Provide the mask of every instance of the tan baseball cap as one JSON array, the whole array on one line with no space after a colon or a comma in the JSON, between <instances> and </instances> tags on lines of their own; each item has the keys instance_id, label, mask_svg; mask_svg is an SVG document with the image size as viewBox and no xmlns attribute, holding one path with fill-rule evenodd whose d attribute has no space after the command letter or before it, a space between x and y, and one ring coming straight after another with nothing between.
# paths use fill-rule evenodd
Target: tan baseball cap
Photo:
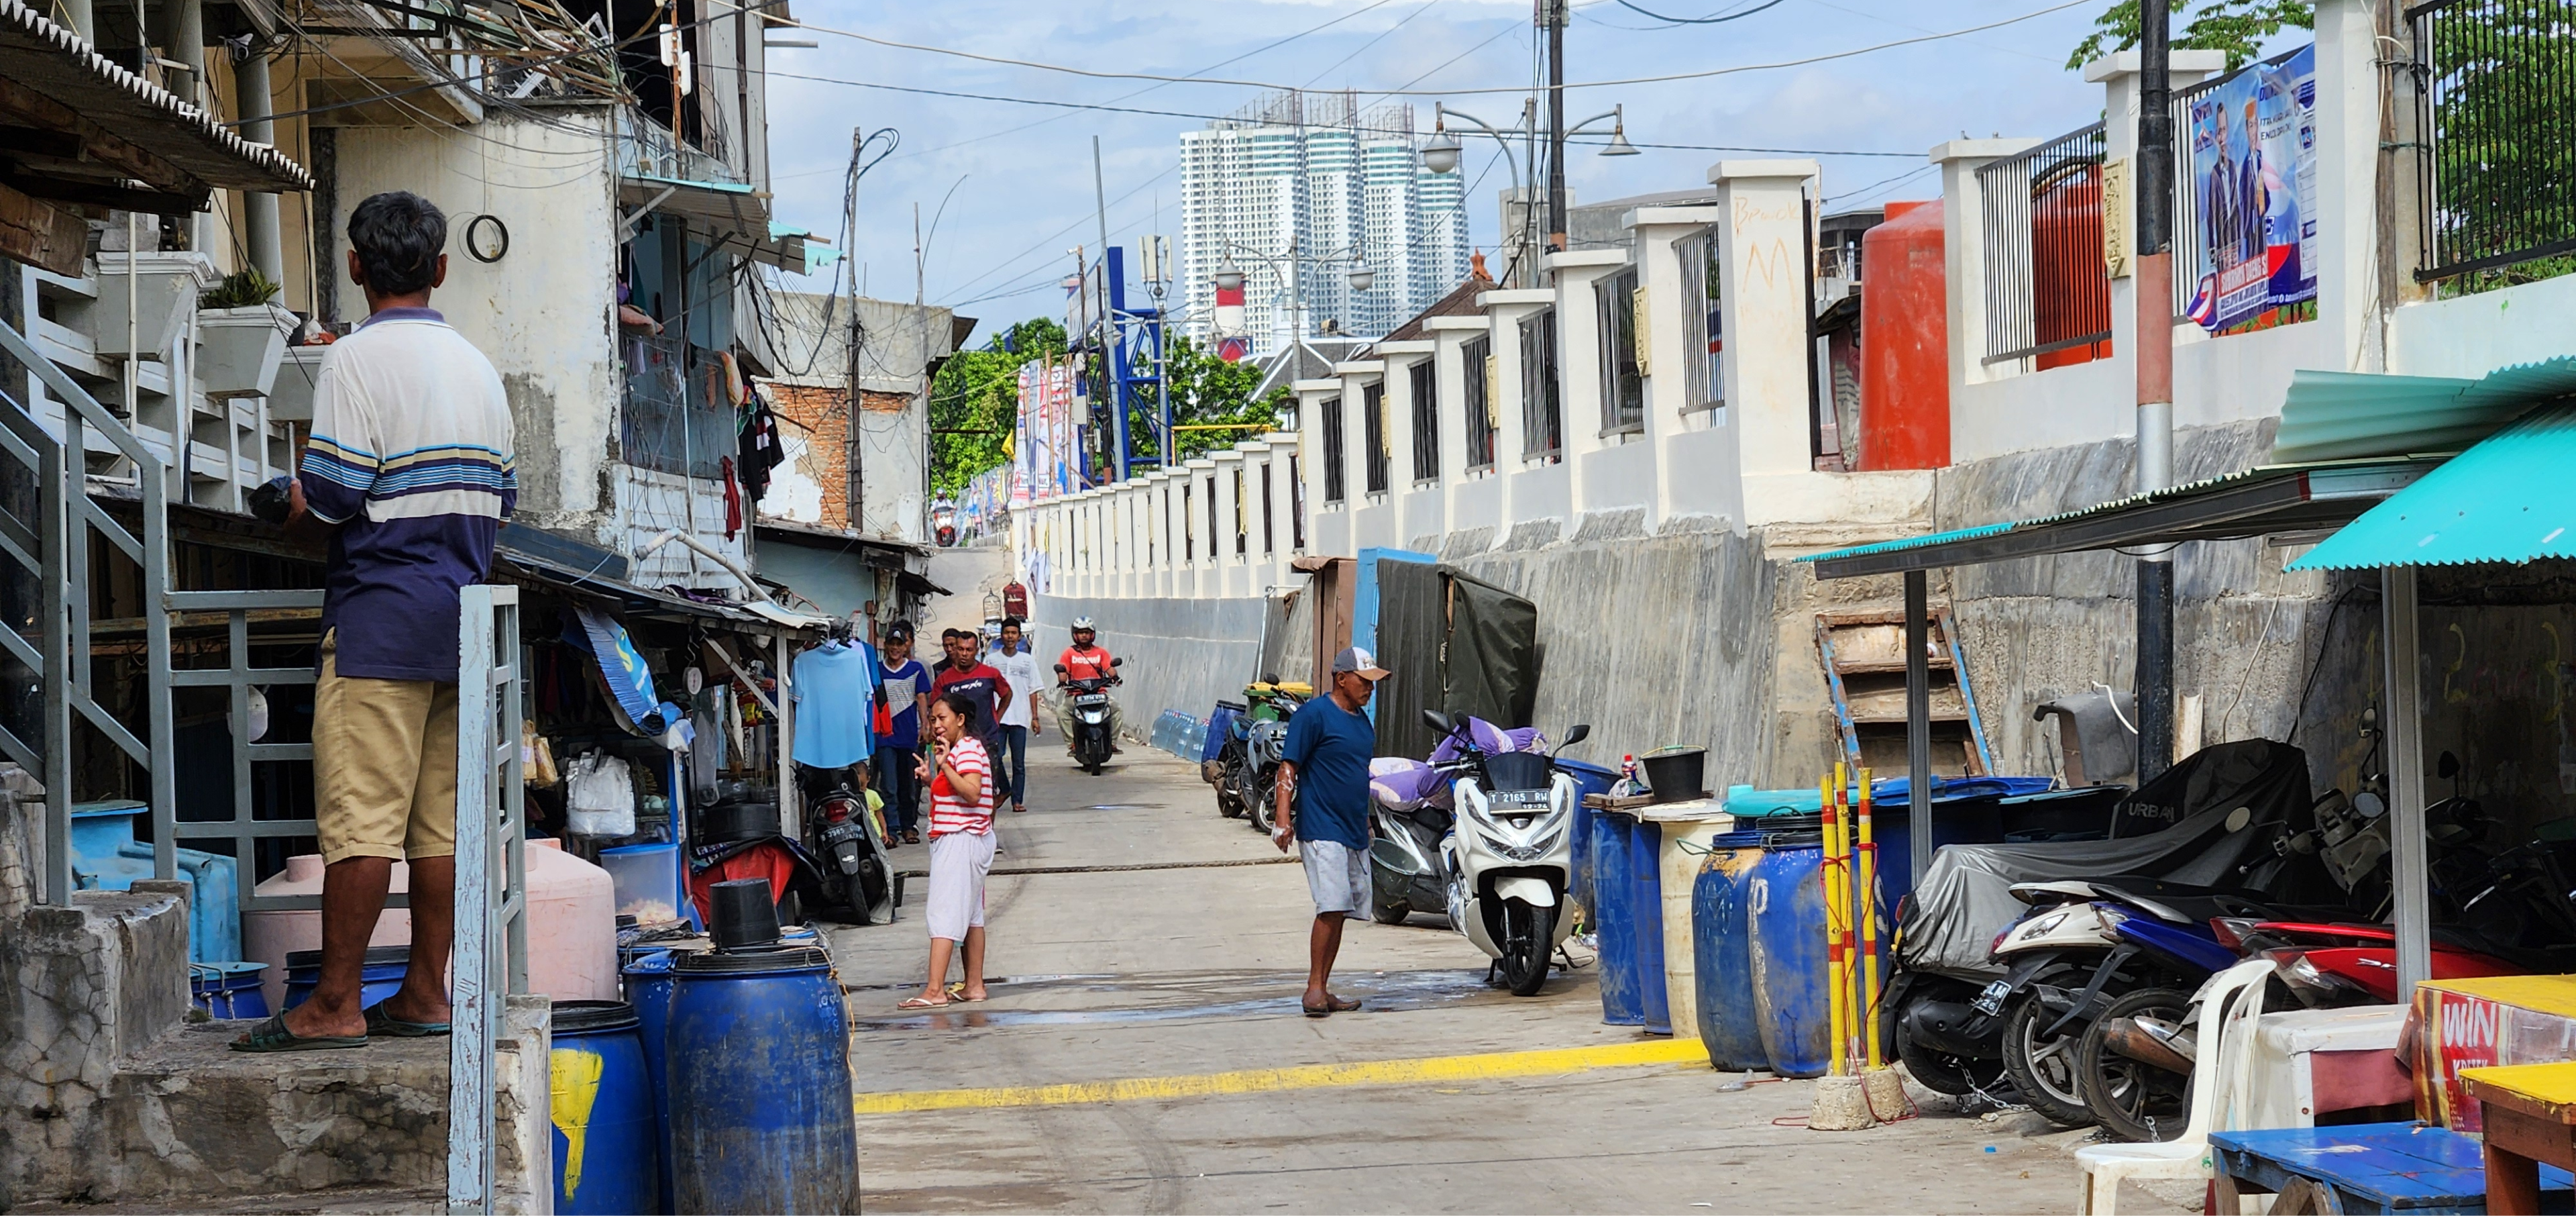
<instances>
[{"instance_id":1,"label":"tan baseball cap","mask_svg":"<svg viewBox=\"0 0 2576 1216\"><path fill-rule=\"evenodd\" d=\"M1333 674L1353 673L1373 682L1385 679L1393 673L1380 667L1370 651L1360 647L1349 647L1341 651L1335 658L1332 669Z\"/></svg>"}]
</instances>

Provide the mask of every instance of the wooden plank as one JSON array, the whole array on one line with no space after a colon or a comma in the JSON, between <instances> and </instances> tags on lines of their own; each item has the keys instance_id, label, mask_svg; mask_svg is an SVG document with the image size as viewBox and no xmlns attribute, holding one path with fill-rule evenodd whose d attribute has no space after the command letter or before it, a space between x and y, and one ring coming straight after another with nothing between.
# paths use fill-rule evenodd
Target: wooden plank
<instances>
[{"instance_id":1,"label":"wooden plank","mask_svg":"<svg viewBox=\"0 0 2576 1216\"><path fill-rule=\"evenodd\" d=\"M80 274L85 254L86 226L82 218L67 207L59 207L0 183L0 254L52 273L70 276Z\"/></svg>"}]
</instances>

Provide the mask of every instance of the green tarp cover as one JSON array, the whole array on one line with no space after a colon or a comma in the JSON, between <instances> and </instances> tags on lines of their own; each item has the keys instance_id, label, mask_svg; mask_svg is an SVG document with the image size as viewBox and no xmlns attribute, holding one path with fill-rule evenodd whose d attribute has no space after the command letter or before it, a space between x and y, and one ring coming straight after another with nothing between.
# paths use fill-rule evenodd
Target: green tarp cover
<instances>
[{"instance_id":1,"label":"green tarp cover","mask_svg":"<svg viewBox=\"0 0 2576 1216\"><path fill-rule=\"evenodd\" d=\"M1482 718L1507 728L1530 726L1540 669L1536 607L1531 602L1447 566L1382 559L1378 566L1377 658L1394 675L1380 686L1376 701L1378 755L1423 758L1439 740L1420 715L1425 707Z\"/></svg>"},{"instance_id":2,"label":"green tarp cover","mask_svg":"<svg viewBox=\"0 0 2576 1216\"><path fill-rule=\"evenodd\" d=\"M2576 555L2576 495L2569 492L2569 479L2576 474L2576 401L2539 409L2425 475L2413 485L2386 499L2287 566L2288 570L2357 569L2400 565L2439 565L2484 562L2523 562L2538 558Z\"/></svg>"}]
</instances>

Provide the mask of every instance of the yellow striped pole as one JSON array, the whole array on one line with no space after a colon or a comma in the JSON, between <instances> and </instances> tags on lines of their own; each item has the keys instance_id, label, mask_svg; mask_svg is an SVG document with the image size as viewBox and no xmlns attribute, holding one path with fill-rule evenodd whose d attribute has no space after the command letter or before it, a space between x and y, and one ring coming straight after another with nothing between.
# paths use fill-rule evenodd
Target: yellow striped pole
<instances>
[{"instance_id":1,"label":"yellow striped pole","mask_svg":"<svg viewBox=\"0 0 2576 1216\"><path fill-rule=\"evenodd\" d=\"M1875 917L1877 909L1876 852L1872 829L1872 782L1870 769L1862 768L1858 779L1857 812L1860 893L1856 911L1861 942L1859 962L1862 994L1860 1009L1866 1045L1865 1066L1872 1071L1884 1066L1878 1009L1880 992L1880 977Z\"/></svg>"},{"instance_id":2,"label":"yellow striped pole","mask_svg":"<svg viewBox=\"0 0 2576 1216\"><path fill-rule=\"evenodd\" d=\"M1838 871L1838 819L1834 804L1834 780L1830 774L1820 783L1820 802L1824 817L1823 834L1824 856L1819 876L1826 913L1825 922L1827 976L1826 981L1829 1016L1829 1074L1839 1076L1846 1073L1845 1041L1847 1030L1846 989L1843 982L1838 900L1834 878Z\"/></svg>"}]
</instances>

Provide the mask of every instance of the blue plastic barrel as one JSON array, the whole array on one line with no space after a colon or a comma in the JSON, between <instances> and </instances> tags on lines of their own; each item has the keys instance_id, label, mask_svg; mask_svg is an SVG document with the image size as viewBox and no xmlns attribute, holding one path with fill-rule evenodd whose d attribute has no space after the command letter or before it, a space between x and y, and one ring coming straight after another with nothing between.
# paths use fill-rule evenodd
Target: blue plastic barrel
<instances>
[{"instance_id":1,"label":"blue plastic barrel","mask_svg":"<svg viewBox=\"0 0 2576 1216\"><path fill-rule=\"evenodd\" d=\"M1600 993L1606 1025L1641 1026L1645 1020L1641 980L1636 971L1635 924L1629 906L1635 898L1629 862L1629 837L1635 821L1632 816L1603 811L1592 820L1592 848L1598 906L1593 909L1596 926Z\"/></svg>"},{"instance_id":2,"label":"blue plastic barrel","mask_svg":"<svg viewBox=\"0 0 2576 1216\"><path fill-rule=\"evenodd\" d=\"M666 1032L675 1210L690 1213L846 1212L858 1210L858 1177L847 1015L837 980L822 949L789 948L760 953L678 955Z\"/></svg>"},{"instance_id":3,"label":"blue plastic barrel","mask_svg":"<svg viewBox=\"0 0 2576 1216\"><path fill-rule=\"evenodd\" d=\"M666 1040L669 1006L674 984L672 951L666 950L640 952L621 968L627 1003L634 1008L639 1022L638 1032L652 1095L655 1132L658 1205L651 1210L660 1213L673 1212L672 1199L673 1190L669 1086L666 1069Z\"/></svg>"},{"instance_id":4,"label":"blue plastic barrel","mask_svg":"<svg viewBox=\"0 0 2576 1216\"><path fill-rule=\"evenodd\" d=\"M1823 853L1821 846L1768 847L1750 872L1750 965L1761 1040L1773 1071L1783 1077L1813 1077L1827 1072L1831 1051L1828 999L1826 909L1820 881Z\"/></svg>"},{"instance_id":5,"label":"blue plastic barrel","mask_svg":"<svg viewBox=\"0 0 2576 1216\"><path fill-rule=\"evenodd\" d=\"M551 1118L556 1212L562 1216L610 1216L659 1211L659 1151L649 1075L636 1009L621 1001L563 1001L553 1004L551 1067Z\"/></svg>"},{"instance_id":6,"label":"blue plastic barrel","mask_svg":"<svg viewBox=\"0 0 2576 1216\"><path fill-rule=\"evenodd\" d=\"M267 964L251 962L191 963L191 993L193 1005L218 1020L260 1020L272 1015L263 990L263 973Z\"/></svg>"},{"instance_id":7,"label":"blue plastic barrel","mask_svg":"<svg viewBox=\"0 0 2576 1216\"><path fill-rule=\"evenodd\" d=\"M1665 972L1662 887L1660 870L1661 828L1657 823L1631 820L1628 842L1628 863L1633 893L1630 900L1635 964L1642 1004L1643 1028L1649 1034L1672 1035Z\"/></svg>"},{"instance_id":8,"label":"blue plastic barrel","mask_svg":"<svg viewBox=\"0 0 2576 1216\"><path fill-rule=\"evenodd\" d=\"M1587 796L1606 793L1619 776L1615 771L1581 761L1558 759L1555 764L1572 777L1575 787L1571 849L1572 859L1571 896L1598 924L1591 829L1594 813L1584 802Z\"/></svg>"},{"instance_id":9,"label":"blue plastic barrel","mask_svg":"<svg viewBox=\"0 0 2576 1216\"><path fill-rule=\"evenodd\" d=\"M1742 1072L1770 1067L1761 1034L1761 1020L1751 959L1751 875L1764 855L1758 831L1718 835L1695 880L1692 899L1696 1010L1699 1033L1714 1068Z\"/></svg>"},{"instance_id":10,"label":"blue plastic barrel","mask_svg":"<svg viewBox=\"0 0 2576 1216\"><path fill-rule=\"evenodd\" d=\"M407 972L410 950L409 946L383 946L368 948L362 963L361 1008L371 1007L398 991ZM283 1004L286 1009L292 1009L305 1002L319 982L322 952L318 950L290 951L286 957L286 979Z\"/></svg>"}]
</instances>

